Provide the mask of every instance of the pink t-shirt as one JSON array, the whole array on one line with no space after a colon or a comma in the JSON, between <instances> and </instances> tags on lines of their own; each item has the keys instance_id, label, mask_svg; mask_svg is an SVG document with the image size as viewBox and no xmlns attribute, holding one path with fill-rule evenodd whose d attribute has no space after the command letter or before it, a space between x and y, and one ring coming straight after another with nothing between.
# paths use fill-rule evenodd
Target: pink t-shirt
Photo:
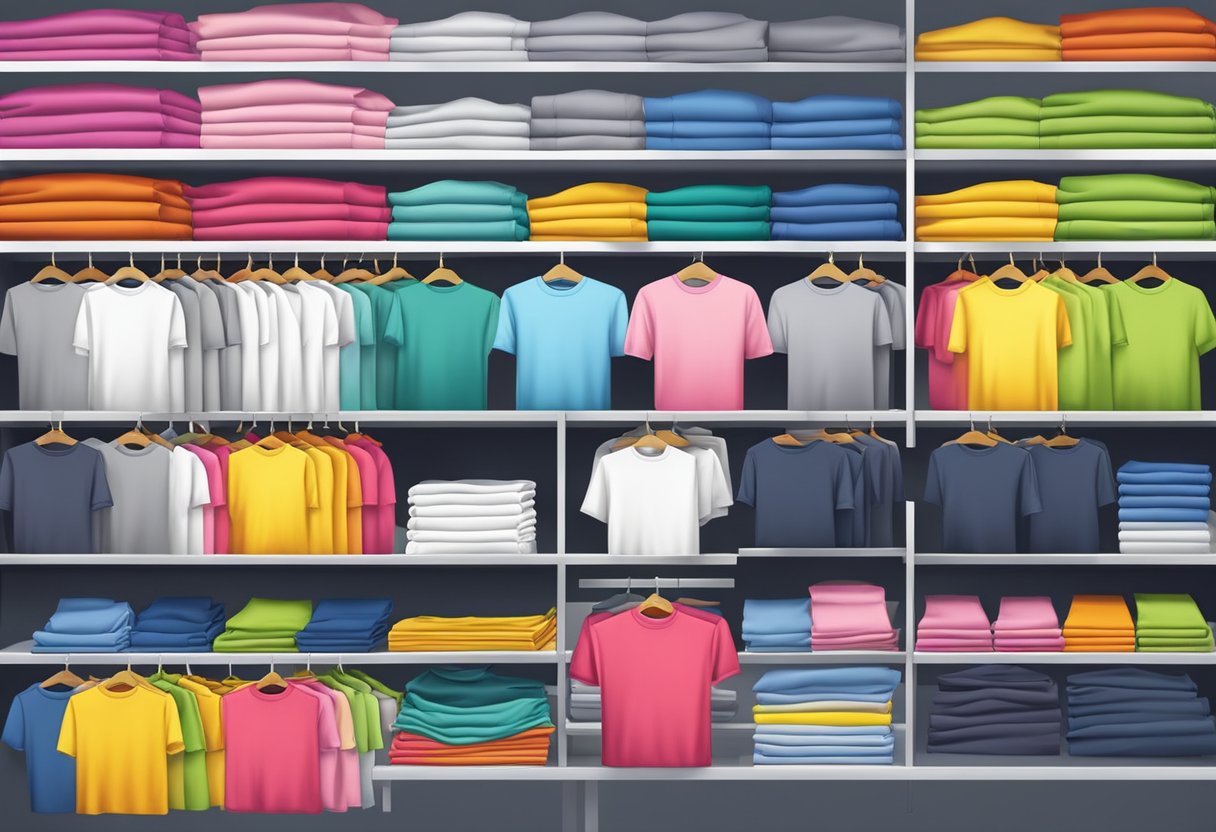
<instances>
[{"instance_id":1,"label":"pink t-shirt","mask_svg":"<svg viewBox=\"0 0 1216 832\"><path fill-rule=\"evenodd\" d=\"M221 515L227 518L226 499L226 470L222 469L219 461L214 451L188 443L181 446L201 459L205 469L209 488L210 502L202 506L203 516L203 554L217 554L216 532L217 517Z\"/></svg>"},{"instance_id":2,"label":"pink t-shirt","mask_svg":"<svg viewBox=\"0 0 1216 832\"><path fill-rule=\"evenodd\" d=\"M637 296L629 321L625 344L625 354L655 362L655 407L665 410L742 410L744 406L744 361L774 353L763 309L755 290L746 284L722 275L702 287L688 286L673 275L642 287Z\"/></svg>"},{"instance_id":3,"label":"pink t-shirt","mask_svg":"<svg viewBox=\"0 0 1216 832\"><path fill-rule=\"evenodd\" d=\"M359 784L358 755L354 745L353 725L349 702L344 695L315 680L301 680L291 679L290 683L322 699L323 719L332 719L337 729L340 748L322 749L320 757L322 803L326 811L343 812L352 806L360 806L359 800L351 805L348 779L353 777L355 792L358 796Z\"/></svg>"},{"instance_id":4,"label":"pink t-shirt","mask_svg":"<svg viewBox=\"0 0 1216 832\"><path fill-rule=\"evenodd\" d=\"M736 649L725 619L710 621L677 607L670 617L651 619L634 609L592 622L579 639L570 668L572 678L601 688L603 729L601 762L606 766L684 767L712 765L711 686L740 672Z\"/></svg>"},{"instance_id":5,"label":"pink t-shirt","mask_svg":"<svg viewBox=\"0 0 1216 832\"><path fill-rule=\"evenodd\" d=\"M886 607L885 591L882 587L858 582L825 582L810 586L812 626L812 638L841 638L892 635L893 631Z\"/></svg>"},{"instance_id":6,"label":"pink t-shirt","mask_svg":"<svg viewBox=\"0 0 1216 832\"><path fill-rule=\"evenodd\" d=\"M213 445L207 447L215 456L220 467L221 482L225 505L215 513L214 521L215 535L215 554L230 554L231 523L226 503L226 494L228 479L228 464L232 449L227 445Z\"/></svg>"},{"instance_id":7,"label":"pink t-shirt","mask_svg":"<svg viewBox=\"0 0 1216 832\"><path fill-rule=\"evenodd\" d=\"M915 345L927 351L928 365L929 405L933 410L967 410L967 355L950 353L948 345L958 291L972 282L964 279L955 282L934 284L927 287L922 295L915 323Z\"/></svg>"},{"instance_id":8,"label":"pink t-shirt","mask_svg":"<svg viewBox=\"0 0 1216 832\"><path fill-rule=\"evenodd\" d=\"M376 487L374 491L376 502L370 502L367 487L369 476L363 475L362 484L364 491L363 526L364 532L364 554L389 554L393 553L396 524L396 499L395 482L391 463L387 455L377 444L366 438L347 440L345 444L349 448L353 446L367 452L375 464Z\"/></svg>"},{"instance_id":9,"label":"pink t-shirt","mask_svg":"<svg viewBox=\"0 0 1216 832\"><path fill-rule=\"evenodd\" d=\"M351 541L350 550L352 554L373 553L378 533L373 524L369 525L369 518L374 517L375 509L379 504L379 475L375 460L370 453L352 443L348 444L334 437L323 437L329 444L349 453L354 461L354 467L350 472L350 476L358 476L362 497L362 501L358 509L361 513L359 519L361 538L358 542ZM348 494L354 491L348 488Z\"/></svg>"}]
</instances>

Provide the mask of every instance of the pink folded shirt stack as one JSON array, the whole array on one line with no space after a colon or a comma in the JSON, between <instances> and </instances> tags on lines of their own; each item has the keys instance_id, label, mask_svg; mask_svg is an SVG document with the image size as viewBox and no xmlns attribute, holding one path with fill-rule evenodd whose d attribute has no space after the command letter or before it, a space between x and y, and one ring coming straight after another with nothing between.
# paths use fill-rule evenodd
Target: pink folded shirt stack
<instances>
[{"instance_id":1,"label":"pink folded shirt stack","mask_svg":"<svg viewBox=\"0 0 1216 832\"><path fill-rule=\"evenodd\" d=\"M151 61L198 60L193 37L182 15L171 12L107 9L94 9L65 13L36 19L0 22L0 60L55 60L146 60Z\"/></svg>"},{"instance_id":2,"label":"pink folded shirt stack","mask_svg":"<svg viewBox=\"0 0 1216 832\"><path fill-rule=\"evenodd\" d=\"M1057 614L1050 598L1043 596L1005 597L1001 599L998 617L994 625L995 637L995 648L997 652L1062 652L1065 644Z\"/></svg>"},{"instance_id":3,"label":"pink folded shirt stack","mask_svg":"<svg viewBox=\"0 0 1216 832\"><path fill-rule=\"evenodd\" d=\"M811 651L867 650L894 651L898 650L898 634L892 627L886 604L885 591L882 587L859 582L843 581L821 582L810 587L812 628L811 633Z\"/></svg>"},{"instance_id":4,"label":"pink folded shirt stack","mask_svg":"<svg viewBox=\"0 0 1216 832\"><path fill-rule=\"evenodd\" d=\"M187 186L184 193L191 205L194 222L194 239L204 241L256 240L345 240L382 241L386 239L390 213L384 187L320 179L293 177L260 177L201 186Z\"/></svg>"},{"instance_id":5,"label":"pink folded shirt stack","mask_svg":"<svg viewBox=\"0 0 1216 832\"><path fill-rule=\"evenodd\" d=\"M250 83L221 85L201 88L199 94L202 110L201 146L205 148L339 148L384 149L387 117L395 105L385 96L362 88L325 84L300 79L275 79Z\"/></svg>"},{"instance_id":6,"label":"pink folded shirt stack","mask_svg":"<svg viewBox=\"0 0 1216 832\"><path fill-rule=\"evenodd\" d=\"M190 28L197 37L197 48L204 61L388 61L390 34L399 21L360 4L331 2L258 6L243 12L207 14L190 24Z\"/></svg>"},{"instance_id":7,"label":"pink folded shirt stack","mask_svg":"<svg viewBox=\"0 0 1216 832\"><path fill-rule=\"evenodd\" d=\"M89 83L27 89L0 96L0 148L199 148L200 122L200 102L175 91L99 83Z\"/></svg>"},{"instance_id":8,"label":"pink folded shirt stack","mask_svg":"<svg viewBox=\"0 0 1216 832\"><path fill-rule=\"evenodd\" d=\"M915 650L926 652L993 652L993 637L990 622L978 597L963 595L930 595L925 597L925 611L918 625Z\"/></svg>"}]
</instances>

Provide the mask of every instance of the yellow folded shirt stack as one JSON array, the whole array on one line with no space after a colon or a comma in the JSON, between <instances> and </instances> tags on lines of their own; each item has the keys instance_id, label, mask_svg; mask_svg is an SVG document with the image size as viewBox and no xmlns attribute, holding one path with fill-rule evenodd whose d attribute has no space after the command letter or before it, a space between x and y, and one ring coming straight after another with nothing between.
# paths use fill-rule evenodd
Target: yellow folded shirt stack
<instances>
[{"instance_id":1,"label":"yellow folded shirt stack","mask_svg":"<svg viewBox=\"0 0 1216 832\"><path fill-rule=\"evenodd\" d=\"M493 650L510 651L538 651L555 649L556 609L551 609L543 615L504 617L456 617L418 616L401 620L394 625L388 635L388 650L396 652L471 651Z\"/></svg>"},{"instance_id":2,"label":"yellow folded shirt stack","mask_svg":"<svg viewBox=\"0 0 1216 832\"><path fill-rule=\"evenodd\" d=\"M1060 61L1062 57L1061 33L1059 26L1032 24L1006 17L991 17L952 27L922 33L916 39L915 56L917 61Z\"/></svg>"},{"instance_id":3,"label":"yellow folded shirt stack","mask_svg":"<svg viewBox=\"0 0 1216 832\"><path fill-rule=\"evenodd\" d=\"M1059 208L1056 202L1056 186L1030 180L1009 180L983 183L943 194L919 195L915 198L916 239L922 241L998 241L1049 242L1054 239Z\"/></svg>"},{"instance_id":4,"label":"yellow folded shirt stack","mask_svg":"<svg viewBox=\"0 0 1216 832\"><path fill-rule=\"evenodd\" d=\"M879 726L892 724L892 701L875 703L846 700L797 703L789 705L753 705L753 719L757 725L812 725L835 726Z\"/></svg>"},{"instance_id":5,"label":"yellow folded shirt stack","mask_svg":"<svg viewBox=\"0 0 1216 832\"><path fill-rule=\"evenodd\" d=\"M646 189L628 184L596 182L576 186L549 196L529 199L527 205L532 240L551 241L587 240L615 242L644 241L648 240L646 220Z\"/></svg>"}]
</instances>

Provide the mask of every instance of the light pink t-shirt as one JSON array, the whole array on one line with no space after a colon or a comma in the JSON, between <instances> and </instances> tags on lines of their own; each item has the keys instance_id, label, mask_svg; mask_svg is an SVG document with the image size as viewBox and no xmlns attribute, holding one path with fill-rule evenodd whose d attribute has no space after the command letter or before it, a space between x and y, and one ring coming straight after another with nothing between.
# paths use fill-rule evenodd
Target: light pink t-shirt
<instances>
[{"instance_id":1,"label":"light pink t-shirt","mask_svg":"<svg viewBox=\"0 0 1216 832\"><path fill-rule=\"evenodd\" d=\"M927 287L922 296L915 324L915 345L927 351L928 365L929 407L938 410L965 410L967 406L967 355L950 353L948 345L958 291L971 283L965 280L934 284Z\"/></svg>"},{"instance_id":2,"label":"light pink t-shirt","mask_svg":"<svg viewBox=\"0 0 1216 832\"><path fill-rule=\"evenodd\" d=\"M721 275L704 286L688 286L673 275L642 287L637 296L629 321L625 344L625 354L655 362L655 407L664 410L742 410L744 406L744 361L774 353L763 309L755 290L745 283Z\"/></svg>"},{"instance_id":3,"label":"light pink t-shirt","mask_svg":"<svg viewBox=\"0 0 1216 832\"><path fill-rule=\"evenodd\" d=\"M601 688L603 729L602 764L609 767L681 767L712 765L711 686L740 672L736 649L725 619L710 621L677 607L670 617L655 619L643 615L635 609L589 623L576 646L570 670L572 678Z\"/></svg>"},{"instance_id":4,"label":"light pink t-shirt","mask_svg":"<svg viewBox=\"0 0 1216 832\"><path fill-rule=\"evenodd\" d=\"M333 718L337 730L340 747L335 749L322 749L320 758L322 803L327 811L343 812L352 806L359 807L359 781L358 758L354 740L353 718L349 702L344 695L315 680L293 680L289 682L324 699L322 718ZM350 802L350 782L353 777L355 803Z\"/></svg>"},{"instance_id":5,"label":"light pink t-shirt","mask_svg":"<svg viewBox=\"0 0 1216 832\"><path fill-rule=\"evenodd\" d=\"M182 446L188 451L199 457L205 468L209 489L210 501L202 507L203 517L203 554L216 554L218 550L216 533L217 519L220 515L227 517L226 500L226 475L215 453L211 450L188 443Z\"/></svg>"}]
</instances>

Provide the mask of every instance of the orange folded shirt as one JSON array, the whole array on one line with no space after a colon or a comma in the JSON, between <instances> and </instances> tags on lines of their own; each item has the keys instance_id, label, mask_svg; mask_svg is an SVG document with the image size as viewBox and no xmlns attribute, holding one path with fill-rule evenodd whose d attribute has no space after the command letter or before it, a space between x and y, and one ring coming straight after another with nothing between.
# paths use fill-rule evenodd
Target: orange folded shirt
<instances>
[{"instance_id":1,"label":"orange folded shirt","mask_svg":"<svg viewBox=\"0 0 1216 832\"><path fill-rule=\"evenodd\" d=\"M21 205L0 205L0 223L15 222L49 222L113 220L154 220L189 225L193 216L188 208L164 206L153 202L67 201L56 201Z\"/></svg>"},{"instance_id":2,"label":"orange folded shirt","mask_svg":"<svg viewBox=\"0 0 1216 832\"><path fill-rule=\"evenodd\" d=\"M547 761L547 756L529 755L503 755L486 754L455 758L390 755L390 764L401 765L446 765L451 766L462 765L466 766L489 765L544 765Z\"/></svg>"},{"instance_id":3,"label":"orange folded shirt","mask_svg":"<svg viewBox=\"0 0 1216 832\"><path fill-rule=\"evenodd\" d=\"M183 195L183 184L179 181L113 174L87 174L66 173L37 175L0 181L0 204L17 204L48 201L92 199L114 201L151 201L162 195L178 198L165 204L179 204L183 207L189 207Z\"/></svg>"},{"instance_id":4,"label":"orange folded shirt","mask_svg":"<svg viewBox=\"0 0 1216 832\"><path fill-rule=\"evenodd\" d=\"M1117 646L1087 645L1082 645L1066 642L1062 652L1116 653L1127 652L1135 652L1135 648L1134 644L1130 646L1121 645Z\"/></svg>"},{"instance_id":5,"label":"orange folded shirt","mask_svg":"<svg viewBox=\"0 0 1216 832\"><path fill-rule=\"evenodd\" d=\"M1196 33L1216 30L1216 24L1191 9L1182 7L1157 7L1110 10L1087 13L1060 15L1060 32L1064 38L1101 34L1157 32L1183 32Z\"/></svg>"},{"instance_id":6,"label":"orange folded shirt","mask_svg":"<svg viewBox=\"0 0 1216 832\"><path fill-rule=\"evenodd\" d=\"M1067 61L1209 61L1216 60L1216 49L1208 49L1173 47L1138 49L1132 48L1073 50L1065 49L1062 53L1062 60Z\"/></svg>"},{"instance_id":7,"label":"orange folded shirt","mask_svg":"<svg viewBox=\"0 0 1216 832\"><path fill-rule=\"evenodd\" d=\"M1078 628L1135 632L1135 628L1125 599L1118 595L1076 595L1073 599L1063 627L1065 637Z\"/></svg>"},{"instance_id":8,"label":"orange folded shirt","mask_svg":"<svg viewBox=\"0 0 1216 832\"><path fill-rule=\"evenodd\" d=\"M191 240L193 236L192 225L166 222L127 220L108 221L42 222L18 222L0 223L0 240L10 241L17 240Z\"/></svg>"},{"instance_id":9,"label":"orange folded shirt","mask_svg":"<svg viewBox=\"0 0 1216 832\"><path fill-rule=\"evenodd\" d=\"M473 750L491 750L507 744L529 741L539 741L547 744L549 737L556 731L553 726L532 728L501 739L462 745L454 745L440 742L428 737L404 731L397 732L393 738L392 747L396 748L405 744L421 749L444 750L448 749Z\"/></svg>"},{"instance_id":10,"label":"orange folded shirt","mask_svg":"<svg viewBox=\"0 0 1216 832\"><path fill-rule=\"evenodd\" d=\"M1063 44L1064 51L1106 49L1154 49L1158 48L1199 49L1209 49L1216 48L1216 36L1211 33L1195 33L1155 32L1104 34L1082 36L1065 40Z\"/></svg>"}]
</instances>

